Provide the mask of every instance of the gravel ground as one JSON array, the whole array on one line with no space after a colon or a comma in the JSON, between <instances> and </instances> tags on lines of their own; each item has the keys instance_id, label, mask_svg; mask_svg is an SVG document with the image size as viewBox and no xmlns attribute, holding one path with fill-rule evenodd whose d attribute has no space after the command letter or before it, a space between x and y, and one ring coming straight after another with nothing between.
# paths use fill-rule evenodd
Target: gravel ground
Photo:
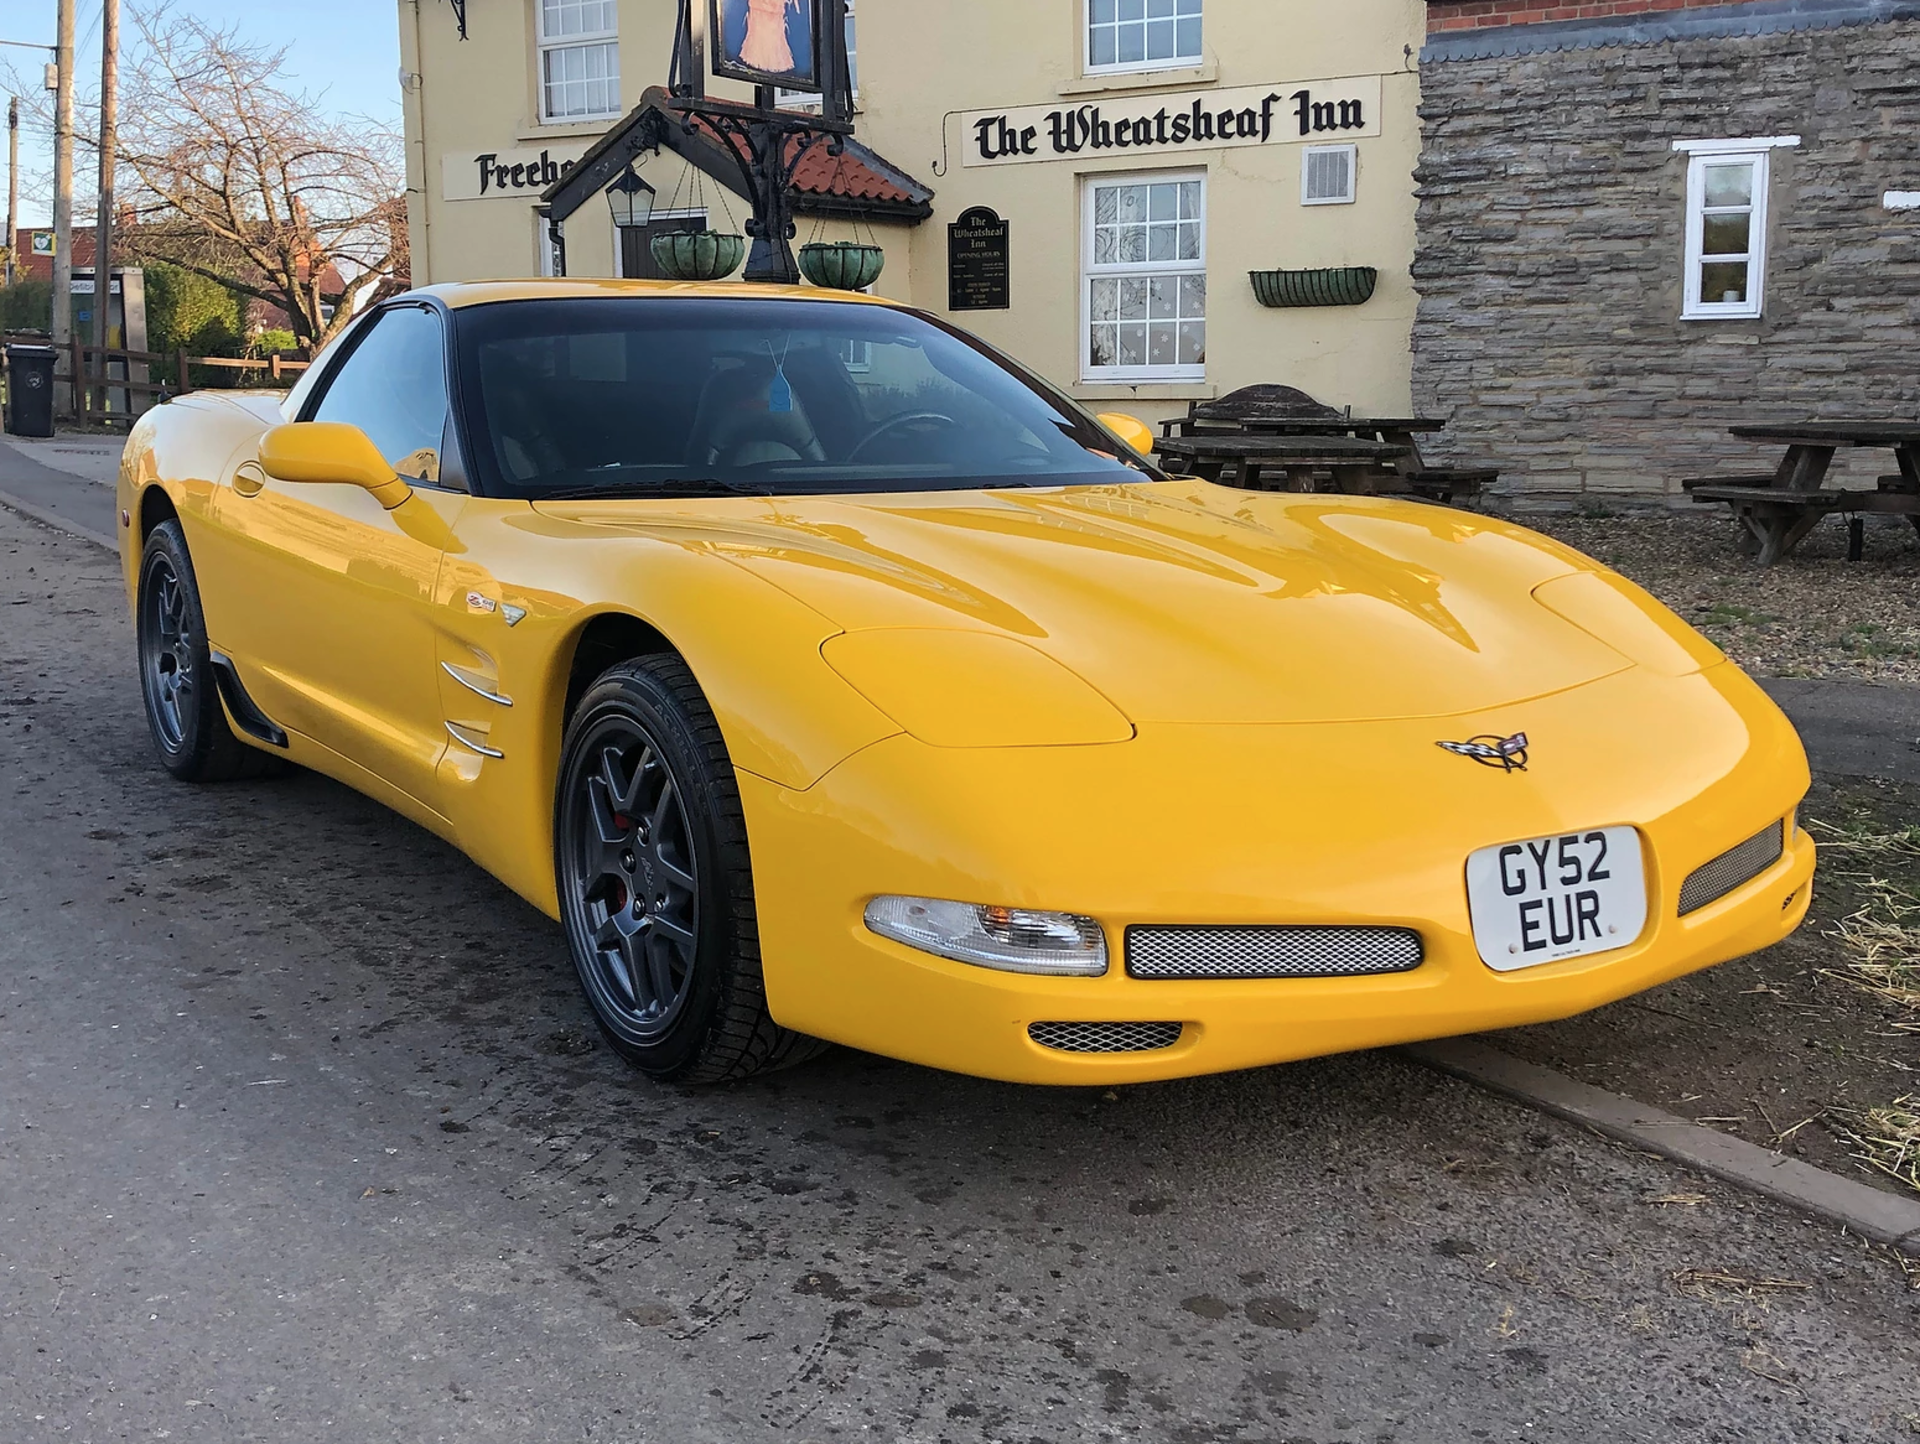
<instances>
[{"instance_id":1,"label":"gravel ground","mask_svg":"<svg viewBox=\"0 0 1920 1444\"><path fill-rule=\"evenodd\" d=\"M153 764L138 706L124 601L107 555L0 511L0 1317L0 1440L405 1441L975 1444L1531 1441L1733 1444L1911 1439L1920 1408L1920 1299L1891 1257L1766 1202L1376 1053L1125 1090L1023 1089L934 1073L843 1050L787 1074L724 1090L650 1088L597 1047L556 929L431 836L314 774L209 789L176 785Z\"/></svg>"},{"instance_id":2,"label":"gravel ground","mask_svg":"<svg viewBox=\"0 0 1920 1444\"><path fill-rule=\"evenodd\" d=\"M1589 554L1646 587L1709 636L1746 670L1760 676L1835 678L1884 682L1920 682L1920 535L1904 522L1868 525L1862 561L1845 560L1847 531L1838 521L1824 522L1785 562L1763 571L1739 548L1739 534L1730 518L1701 509L1703 514L1527 517L1525 523Z\"/></svg>"}]
</instances>

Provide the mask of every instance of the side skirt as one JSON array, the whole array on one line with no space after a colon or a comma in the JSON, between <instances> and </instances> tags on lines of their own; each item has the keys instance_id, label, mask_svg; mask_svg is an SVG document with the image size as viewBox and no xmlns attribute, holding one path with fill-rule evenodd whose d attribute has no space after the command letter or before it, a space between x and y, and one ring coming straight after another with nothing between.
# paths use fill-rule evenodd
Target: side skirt
<instances>
[{"instance_id":1,"label":"side skirt","mask_svg":"<svg viewBox=\"0 0 1920 1444\"><path fill-rule=\"evenodd\" d=\"M283 750L288 747L288 735L261 711L246 691L230 658L216 651L209 654L221 696L235 723L253 738Z\"/></svg>"}]
</instances>

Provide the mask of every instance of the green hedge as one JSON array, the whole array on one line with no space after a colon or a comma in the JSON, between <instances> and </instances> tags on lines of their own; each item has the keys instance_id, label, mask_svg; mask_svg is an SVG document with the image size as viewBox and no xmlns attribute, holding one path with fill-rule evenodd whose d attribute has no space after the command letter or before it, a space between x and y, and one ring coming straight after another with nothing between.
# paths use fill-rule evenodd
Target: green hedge
<instances>
[{"instance_id":1,"label":"green hedge","mask_svg":"<svg viewBox=\"0 0 1920 1444\"><path fill-rule=\"evenodd\" d=\"M245 312L244 301L238 294L206 278L162 262L149 262L144 265L148 349L167 354L183 347L192 355L238 356L244 353Z\"/></svg>"},{"instance_id":2,"label":"green hedge","mask_svg":"<svg viewBox=\"0 0 1920 1444\"><path fill-rule=\"evenodd\" d=\"M20 279L10 286L0 287L0 331L48 331L51 320L51 281Z\"/></svg>"}]
</instances>

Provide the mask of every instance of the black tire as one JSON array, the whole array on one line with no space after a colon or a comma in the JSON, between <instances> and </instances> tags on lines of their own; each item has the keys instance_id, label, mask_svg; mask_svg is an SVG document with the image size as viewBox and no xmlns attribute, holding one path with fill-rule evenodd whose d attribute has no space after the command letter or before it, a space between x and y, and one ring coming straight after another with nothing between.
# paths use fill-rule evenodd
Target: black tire
<instances>
[{"instance_id":1,"label":"black tire","mask_svg":"<svg viewBox=\"0 0 1920 1444\"><path fill-rule=\"evenodd\" d=\"M685 1083L728 1082L805 1061L829 1045L776 1025L766 1009L747 835L733 768L719 728L690 670L675 656L648 656L609 668L583 696L568 725L556 788L555 857L562 920L582 988L603 1034L617 1053L652 1079Z\"/></svg>"},{"instance_id":2,"label":"black tire","mask_svg":"<svg viewBox=\"0 0 1920 1444\"><path fill-rule=\"evenodd\" d=\"M203 783L267 776L283 770L285 760L247 745L235 735L225 715L211 663L204 614L184 533L177 518L157 524L144 542L136 601L137 651L146 718L162 766L180 780Z\"/></svg>"}]
</instances>

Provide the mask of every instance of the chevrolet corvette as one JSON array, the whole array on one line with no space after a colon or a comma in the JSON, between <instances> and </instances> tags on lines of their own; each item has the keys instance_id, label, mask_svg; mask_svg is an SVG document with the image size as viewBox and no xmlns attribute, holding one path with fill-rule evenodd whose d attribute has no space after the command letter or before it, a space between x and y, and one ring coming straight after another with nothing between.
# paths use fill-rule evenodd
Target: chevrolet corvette
<instances>
[{"instance_id":1,"label":"chevrolet corvette","mask_svg":"<svg viewBox=\"0 0 1920 1444\"><path fill-rule=\"evenodd\" d=\"M948 1070L1022 1082L1091 1084L1173 1077L1562 1017L1773 943L1798 925L1809 903L1815 848L1795 817L1810 776L1794 729L1743 672L1644 591L1576 552L1504 520L1401 499L1242 490L1158 471L1139 421L1091 414L1019 364L937 318L881 300L816 289L561 280L446 285L405 294L358 319L288 394L199 391L147 412L130 434L117 491L146 719L162 765L193 783L259 775L296 763L362 791L449 841L560 923L587 1002L614 1050L653 1078L715 1082L802 1060L832 1041Z\"/></svg>"}]
</instances>

